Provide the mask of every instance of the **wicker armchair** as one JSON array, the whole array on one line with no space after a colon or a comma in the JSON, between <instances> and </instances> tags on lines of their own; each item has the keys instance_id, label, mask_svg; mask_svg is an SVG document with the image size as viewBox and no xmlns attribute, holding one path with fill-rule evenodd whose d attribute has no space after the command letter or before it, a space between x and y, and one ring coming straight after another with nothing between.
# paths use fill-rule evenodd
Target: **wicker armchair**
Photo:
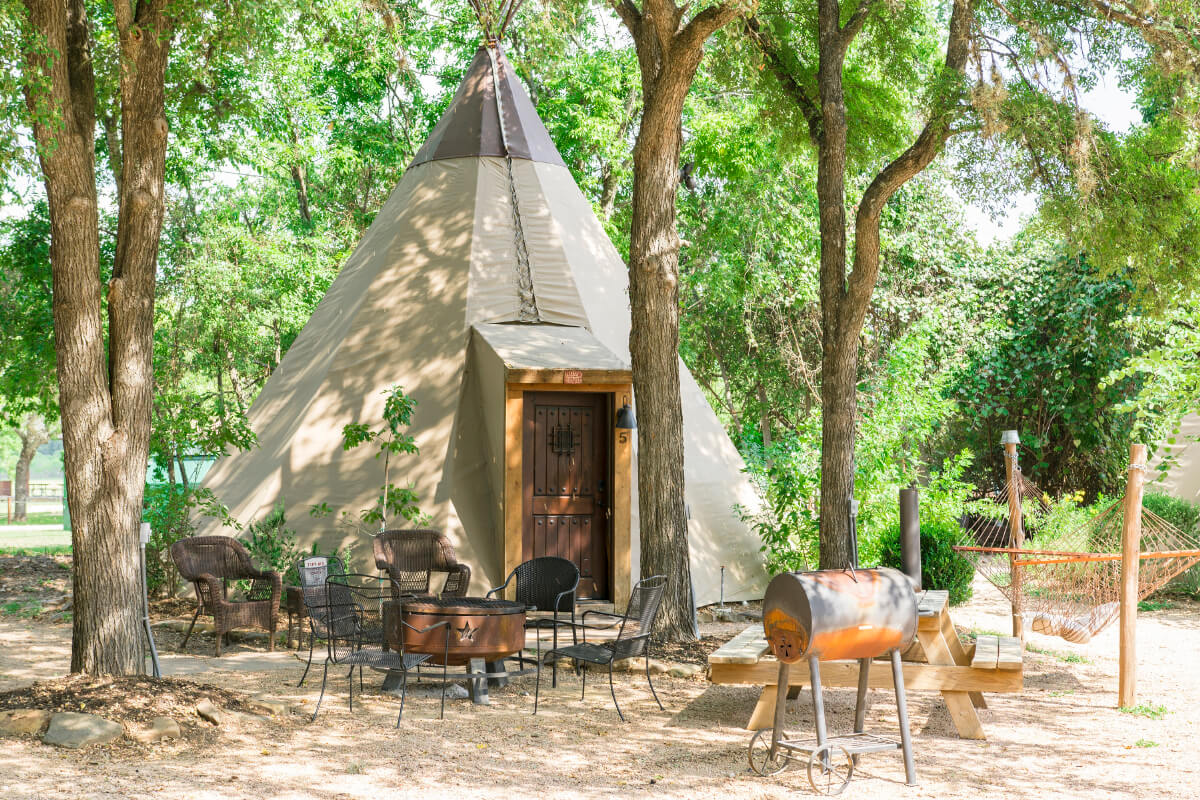
<instances>
[{"instance_id":1,"label":"wicker armchair","mask_svg":"<svg viewBox=\"0 0 1200 800\"><path fill-rule=\"evenodd\" d=\"M607 666L611 696L621 721L625 719L617 701L613 681L613 662L618 660L645 656L645 674L653 696L660 709L664 710L653 686L649 668L649 648L651 632L659 609L666 582L665 576L658 575L642 579L633 590L628 608L624 615L592 610L583 612L578 628L583 631L583 642L551 650L546 656L546 662L564 658ZM586 642L587 630L608 629L618 627L616 639L605 643ZM539 668L535 685L534 715L537 713L541 672ZM589 614L605 617L612 621L605 624L588 624ZM582 669L581 701L585 695L587 669Z\"/></svg>"},{"instance_id":2,"label":"wicker armchair","mask_svg":"<svg viewBox=\"0 0 1200 800\"><path fill-rule=\"evenodd\" d=\"M462 597L467 595L471 574L469 566L458 562L452 545L442 532L428 529L386 530L374 537L373 550L377 568L387 572L394 592L404 595L429 596L432 572L444 572L448 575L441 593L443 597Z\"/></svg>"},{"instance_id":3,"label":"wicker armchair","mask_svg":"<svg viewBox=\"0 0 1200 800\"><path fill-rule=\"evenodd\" d=\"M202 614L213 617L216 640L216 656L220 658L223 638L231 630L250 627L264 628L269 634L268 647L273 650L278 621L282 581L278 572L256 570L246 549L238 540L224 536L198 536L179 540L171 546L170 553L181 576L192 583L196 592L198 607L181 647L185 647L198 617ZM231 601L228 597L228 580L252 580L247 600Z\"/></svg>"}]
</instances>

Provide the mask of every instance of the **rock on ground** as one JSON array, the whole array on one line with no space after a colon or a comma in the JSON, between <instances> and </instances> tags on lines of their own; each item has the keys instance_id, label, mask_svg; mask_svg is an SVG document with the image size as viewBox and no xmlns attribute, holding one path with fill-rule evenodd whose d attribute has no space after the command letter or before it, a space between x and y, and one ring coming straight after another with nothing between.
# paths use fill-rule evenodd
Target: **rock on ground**
<instances>
[{"instance_id":1,"label":"rock on ground","mask_svg":"<svg viewBox=\"0 0 1200 800\"><path fill-rule=\"evenodd\" d=\"M216 726L221 725L221 714L219 710L211 700L203 699L195 707L196 713L204 720Z\"/></svg>"},{"instance_id":2,"label":"rock on ground","mask_svg":"<svg viewBox=\"0 0 1200 800\"><path fill-rule=\"evenodd\" d=\"M11 735L39 735L51 716L50 712L43 709L14 709L10 710L0 711L0 733Z\"/></svg>"},{"instance_id":3,"label":"rock on ground","mask_svg":"<svg viewBox=\"0 0 1200 800\"><path fill-rule=\"evenodd\" d=\"M169 717L160 716L153 719L150 728L135 728L127 726L126 733L130 738L143 744L148 744L165 739L182 737L182 731L178 722Z\"/></svg>"},{"instance_id":4,"label":"rock on ground","mask_svg":"<svg viewBox=\"0 0 1200 800\"><path fill-rule=\"evenodd\" d=\"M47 730L42 739L44 743L68 748L77 749L96 744L106 744L115 740L123 735L124 729L122 725L94 715L75 712L59 712L52 716Z\"/></svg>"},{"instance_id":5,"label":"rock on ground","mask_svg":"<svg viewBox=\"0 0 1200 800\"><path fill-rule=\"evenodd\" d=\"M252 711L258 714L270 716L285 716L291 708L287 702L264 695L260 694L253 697L247 704Z\"/></svg>"}]
</instances>

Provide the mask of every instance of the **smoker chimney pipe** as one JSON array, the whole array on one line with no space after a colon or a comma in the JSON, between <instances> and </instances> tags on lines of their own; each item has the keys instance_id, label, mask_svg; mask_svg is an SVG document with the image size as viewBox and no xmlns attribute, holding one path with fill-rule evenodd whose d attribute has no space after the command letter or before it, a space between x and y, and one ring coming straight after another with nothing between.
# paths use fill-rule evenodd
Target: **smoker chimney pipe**
<instances>
[{"instance_id":1,"label":"smoker chimney pipe","mask_svg":"<svg viewBox=\"0 0 1200 800\"><path fill-rule=\"evenodd\" d=\"M914 487L899 490L901 541L901 557L903 572L911 579L916 590L920 590L922 582L919 513L919 490Z\"/></svg>"}]
</instances>

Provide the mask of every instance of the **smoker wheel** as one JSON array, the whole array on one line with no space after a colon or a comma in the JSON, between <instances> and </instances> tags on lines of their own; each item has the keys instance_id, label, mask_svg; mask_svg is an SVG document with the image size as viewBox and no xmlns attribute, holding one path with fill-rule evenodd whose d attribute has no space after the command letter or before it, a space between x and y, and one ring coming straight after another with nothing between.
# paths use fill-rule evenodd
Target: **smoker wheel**
<instances>
[{"instance_id":1,"label":"smoker wheel","mask_svg":"<svg viewBox=\"0 0 1200 800\"><path fill-rule=\"evenodd\" d=\"M774 760L770 756L770 751L773 728L765 728L756 732L752 738L749 746L748 755L751 769L759 775L767 776L779 773L786 769L790 761L783 747L778 747ZM781 741L788 738L786 734L781 736Z\"/></svg>"},{"instance_id":2,"label":"smoker wheel","mask_svg":"<svg viewBox=\"0 0 1200 800\"><path fill-rule=\"evenodd\" d=\"M850 783L854 767L853 761L847 749L837 744L826 744L813 751L810 756L807 768L809 782L818 794L831 795L840 794Z\"/></svg>"}]
</instances>

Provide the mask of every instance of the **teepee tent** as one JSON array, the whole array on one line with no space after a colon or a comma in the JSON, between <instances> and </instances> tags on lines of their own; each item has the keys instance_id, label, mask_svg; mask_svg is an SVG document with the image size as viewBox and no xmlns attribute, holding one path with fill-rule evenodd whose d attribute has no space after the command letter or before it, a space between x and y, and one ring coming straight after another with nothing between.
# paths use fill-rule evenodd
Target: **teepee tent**
<instances>
[{"instance_id":1,"label":"teepee tent","mask_svg":"<svg viewBox=\"0 0 1200 800\"><path fill-rule=\"evenodd\" d=\"M383 476L370 447L342 450L341 428L351 422L379 423L386 388L399 383L417 402L410 430L421 452L392 460L392 475L413 486L433 526L446 532L473 572L472 593L498 585L511 567L534 555L566 555L582 568L581 593L623 604L638 576L639 548L634 432L617 426L618 411L634 402L628 348L630 325L626 267L566 167L502 51L492 42L480 48L452 102L248 413L259 446L220 459L203 481L240 521L258 518L281 500L302 546L355 546L358 559L369 558L369 544L352 541L331 521L307 513L316 503L355 513L374 504ZM756 508L756 497L742 470L744 464L687 368L681 372L686 447L685 468L693 581L698 605L717 601L723 565L726 600L760 597L766 578L758 541L734 507ZM215 521L207 521L200 533L219 533Z\"/></svg>"},{"instance_id":2,"label":"teepee tent","mask_svg":"<svg viewBox=\"0 0 1200 800\"><path fill-rule=\"evenodd\" d=\"M1180 422L1179 429L1173 436L1174 443L1164 442L1159 445L1163 456L1170 455L1173 459L1169 472L1161 478L1154 469L1149 470L1153 479L1147 488L1153 491L1160 491L1191 502L1200 502L1200 415L1190 413Z\"/></svg>"}]
</instances>

